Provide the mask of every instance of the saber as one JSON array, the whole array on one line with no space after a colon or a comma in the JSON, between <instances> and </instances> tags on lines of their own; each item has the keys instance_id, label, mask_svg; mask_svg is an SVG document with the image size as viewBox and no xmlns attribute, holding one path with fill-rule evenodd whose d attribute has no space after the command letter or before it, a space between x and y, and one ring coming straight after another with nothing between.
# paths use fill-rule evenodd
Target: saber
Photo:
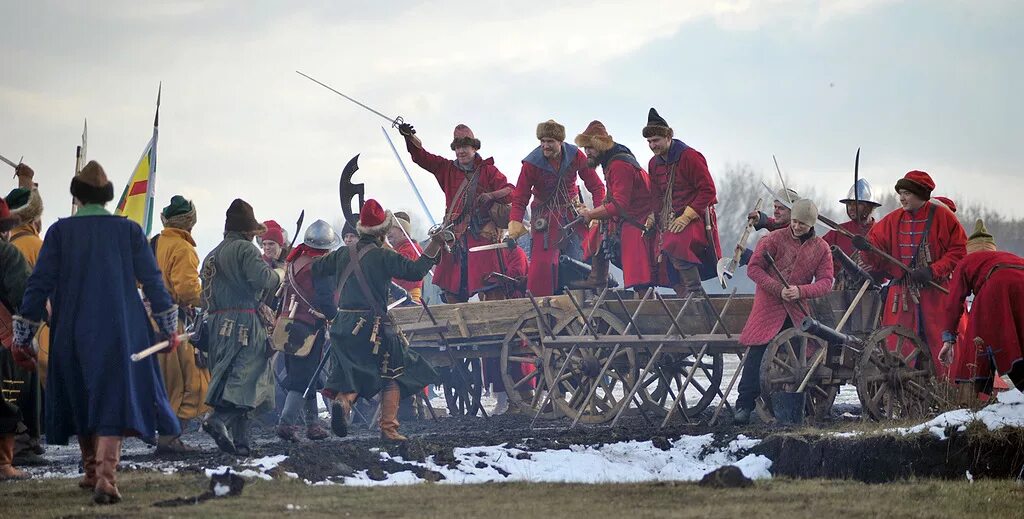
<instances>
[{"instance_id":1,"label":"saber","mask_svg":"<svg viewBox=\"0 0 1024 519\"><path fill-rule=\"evenodd\" d=\"M391 118L351 97L305 74L300 71L296 70L296 73L320 85L354 103L391 123L392 127L396 127L405 122L404 119L400 117Z\"/></svg>"},{"instance_id":2,"label":"saber","mask_svg":"<svg viewBox=\"0 0 1024 519\"><path fill-rule=\"evenodd\" d=\"M784 193L786 194L787 200L791 205L794 201L791 196L780 169L776 158L773 153L772 157L783 188Z\"/></svg>"},{"instance_id":3,"label":"saber","mask_svg":"<svg viewBox=\"0 0 1024 519\"><path fill-rule=\"evenodd\" d=\"M169 345L169 341L162 341L139 352L131 355L130 357L133 362L138 362L164 349ZM177 336L179 341L184 341L190 338L190 333L182 333Z\"/></svg>"},{"instance_id":4,"label":"saber","mask_svg":"<svg viewBox=\"0 0 1024 519\"><path fill-rule=\"evenodd\" d=\"M857 213L859 219L859 201L860 203L858 186L859 180L859 162L860 148L858 148L855 159L855 173L854 194L854 198L856 203L858 207Z\"/></svg>"},{"instance_id":5,"label":"saber","mask_svg":"<svg viewBox=\"0 0 1024 519\"><path fill-rule=\"evenodd\" d=\"M482 245L469 248L469 252L479 252L503 249L514 249L518 247L518 245L516 241L510 238L506 238L506 239L494 244Z\"/></svg>"},{"instance_id":6,"label":"saber","mask_svg":"<svg viewBox=\"0 0 1024 519\"><path fill-rule=\"evenodd\" d=\"M391 148L400 166L415 194L421 207L433 226L437 223L425 202L418 188L406 167L398 151L389 135L384 127L380 127Z\"/></svg>"},{"instance_id":7,"label":"saber","mask_svg":"<svg viewBox=\"0 0 1024 519\"><path fill-rule=\"evenodd\" d=\"M4 162L5 163L11 167L16 169L18 165L1 155L0 156L0 161Z\"/></svg>"}]
</instances>

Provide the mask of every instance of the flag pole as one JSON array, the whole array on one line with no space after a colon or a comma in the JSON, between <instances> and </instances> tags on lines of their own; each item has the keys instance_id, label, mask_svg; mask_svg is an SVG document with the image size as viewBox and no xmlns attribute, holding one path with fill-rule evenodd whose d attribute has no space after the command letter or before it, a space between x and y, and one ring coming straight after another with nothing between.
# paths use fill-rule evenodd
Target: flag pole
<instances>
[{"instance_id":1,"label":"flag pole","mask_svg":"<svg viewBox=\"0 0 1024 519\"><path fill-rule=\"evenodd\" d=\"M145 214L146 220L146 234L149 235L152 230L152 216L155 199L156 169L159 116L159 111L162 92L162 81L158 86L158 94L154 122L152 142L153 142L150 152L150 168L147 189Z\"/></svg>"}]
</instances>

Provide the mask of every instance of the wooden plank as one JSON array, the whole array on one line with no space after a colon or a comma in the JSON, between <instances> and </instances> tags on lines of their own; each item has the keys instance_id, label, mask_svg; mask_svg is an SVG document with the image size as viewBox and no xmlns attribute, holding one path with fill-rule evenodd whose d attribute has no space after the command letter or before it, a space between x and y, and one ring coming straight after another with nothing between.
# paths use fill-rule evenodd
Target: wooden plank
<instances>
[{"instance_id":1,"label":"wooden plank","mask_svg":"<svg viewBox=\"0 0 1024 519\"><path fill-rule=\"evenodd\" d=\"M462 313L462 307L456 307L454 310L454 314L455 322L459 330L462 337L467 338L471 337L468 327Z\"/></svg>"},{"instance_id":2,"label":"wooden plank","mask_svg":"<svg viewBox=\"0 0 1024 519\"><path fill-rule=\"evenodd\" d=\"M447 333L450 331L450 322L447 320L439 320L436 325L428 321L423 321L406 324L401 325L402 331L408 335L414 333L426 334ZM429 339L420 337L421 340L431 340Z\"/></svg>"},{"instance_id":3,"label":"wooden plank","mask_svg":"<svg viewBox=\"0 0 1024 519\"><path fill-rule=\"evenodd\" d=\"M560 336L553 339L545 339L545 346L562 349L571 348L574 344L580 348L602 348L618 344L624 347L653 347L662 343L667 348L700 348L703 344L708 344L710 352L717 352L724 350L732 351L741 347L735 339L730 339L722 334L694 334L681 339L678 335L645 335L642 339L635 336L626 336L608 335L600 336L596 339L591 336L582 336L576 337Z\"/></svg>"}]
</instances>

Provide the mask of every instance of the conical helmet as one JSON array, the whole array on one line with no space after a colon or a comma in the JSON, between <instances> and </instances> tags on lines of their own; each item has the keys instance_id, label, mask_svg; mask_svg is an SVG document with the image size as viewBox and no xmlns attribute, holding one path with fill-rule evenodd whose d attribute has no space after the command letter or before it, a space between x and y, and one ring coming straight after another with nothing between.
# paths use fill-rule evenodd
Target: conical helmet
<instances>
[{"instance_id":1,"label":"conical helmet","mask_svg":"<svg viewBox=\"0 0 1024 519\"><path fill-rule=\"evenodd\" d=\"M846 198L839 201L842 203L846 203L859 201L867 203L879 208L882 204L876 201L873 197L873 190L870 183L867 179L859 179L850 189Z\"/></svg>"},{"instance_id":2,"label":"conical helmet","mask_svg":"<svg viewBox=\"0 0 1024 519\"><path fill-rule=\"evenodd\" d=\"M340 245L341 239L334 230L327 222L318 219L309 226L305 233L303 243L308 246L313 248L325 250L333 249Z\"/></svg>"}]
</instances>

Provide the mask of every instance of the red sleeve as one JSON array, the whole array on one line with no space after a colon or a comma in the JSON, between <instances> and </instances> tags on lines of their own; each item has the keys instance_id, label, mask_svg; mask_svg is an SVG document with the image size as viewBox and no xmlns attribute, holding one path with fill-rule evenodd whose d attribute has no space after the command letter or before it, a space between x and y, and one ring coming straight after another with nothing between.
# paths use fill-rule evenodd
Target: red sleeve
<instances>
[{"instance_id":1,"label":"red sleeve","mask_svg":"<svg viewBox=\"0 0 1024 519\"><path fill-rule=\"evenodd\" d=\"M764 252L774 253L773 246L773 241L769 236L759 240L748 264L748 268L747 275L756 285L758 289L763 290L772 295L781 298L783 287L780 281L768 272L769 267L764 257Z\"/></svg>"},{"instance_id":2,"label":"red sleeve","mask_svg":"<svg viewBox=\"0 0 1024 519\"><path fill-rule=\"evenodd\" d=\"M609 202L604 205L610 215L615 216L624 216L619 211L620 206L623 210L629 207L632 199L633 183L632 167L622 161L616 160L611 162L607 176L609 195L616 203Z\"/></svg>"},{"instance_id":3,"label":"red sleeve","mask_svg":"<svg viewBox=\"0 0 1024 519\"><path fill-rule=\"evenodd\" d=\"M518 247L514 249L507 250L505 259L506 263L507 271L506 275L515 278L521 278L526 276L528 271L528 260L524 251Z\"/></svg>"},{"instance_id":4,"label":"red sleeve","mask_svg":"<svg viewBox=\"0 0 1024 519\"><path fill-rule=\"evenodd\" d=\"M534 168L526 163L523 163L517 183L510 197L511 203L510 220L515 221L522 222L527 207L532 196L533 186L535 181Z\"/></svg>"},{"instance_id":5,"label":"red sleeve","mask_svg":"<svg viewBox=\"0 0 1024 519\"><path fill-rule=\"evenodd\" d=\"M582 179L587 190L592 196L592 203L595 208L602 204L606 195L606 191L604 183L594 168L588 167L586 156L582 151L578 151L577 155L578 173L580 178Z\"/></svg>"},{"instance_id":6,"label":"red sleeve","mask_svg":"<svg viewBox=\"0 0 1024 519\"><path fill-rule=\"evenodd\" d=\"M449 160L443 157L427 152L424 148L415 146L412 142L412 139L406 138L406 145L413 161L415 163L423 169L435 175L441 188L445 190L445 186L439 174L444 171Z\"/></svg>"},{"instance_id":7,"label":"red sleeve","mask_svg":"<svg viewBox=\"0 0 1024 519\"><path fill-rule=\"evenodd\" d=\"M799 292L802 298L809 299L822 297L828 293L831 289L834 281L834 265L826 244L822 243L819 247L819 253L818 264L815 270L814 279L813 283L798 286Z\"/></svg>"},{"instance_id":8,"label":"red sleeve","mask_svg":"<svg viewBox=\"0 0 1024 519\"><path fill-rule=\"evenodd\" d=\"M823 238L823 239L827 245L832 246L837 244L838 231L833 230L828 231Z\"/></svg>"},{"instance_id":9,"label":"red sleeve","mask_svg":"<svg viewBox=\"0 0 1024 519\"><path fill-rule=\"evenodd\" d=\"M692 179L694 189L697 193L696 198L689 204L698 214L703 216L708 207L714 203L717 197L717 193L713 178L710 173L705 159L702 154L691 148L684 153L680 160L688 177Z\"/></svg>"},{"instance_id":10,"label":"red sleeve","mask_svg":"<svg viewBox=\"0 0 1024 519\"><path fill-rule=\"evenodd\" d=\"M945 302L940 329L956 334L959 326L960 318L963 315L965 306L964 302L972 290L972 286L967 277L967 270L965 267L971 263L967 261L960 263L953 272L951 281L948 287L949 293L945 298Z\"/></svg>"},{"instance_id":11,"label":"red sleeve","mask_svg":"<svg viewBox=\"0 0 1024 519\"><path fill-rule=\"evenodd\" d=\"M941 257L933 258L931 269L935 277L940 280L950 275L966 254L966 244L967 236L962 226L953 213L940 207L936 209L936 219L942 224L934 226L943 235L937 236L937 245L945 244L945 251Z\"/></svg>"},{"instance_id":12,"label":"red sleeve","mask_svg":"<svg viewBox=\"0 0 1024 519\"><path fill-rule=\"evenodd\" d=\"M507 177L496 167L492 165L487 169L489 170L487 192L492 192L507 188L514 188L515 186L508 182ZM510 194L494 200L499 203L511 203L511 191Z\"/></svg>"}]
</instances>

